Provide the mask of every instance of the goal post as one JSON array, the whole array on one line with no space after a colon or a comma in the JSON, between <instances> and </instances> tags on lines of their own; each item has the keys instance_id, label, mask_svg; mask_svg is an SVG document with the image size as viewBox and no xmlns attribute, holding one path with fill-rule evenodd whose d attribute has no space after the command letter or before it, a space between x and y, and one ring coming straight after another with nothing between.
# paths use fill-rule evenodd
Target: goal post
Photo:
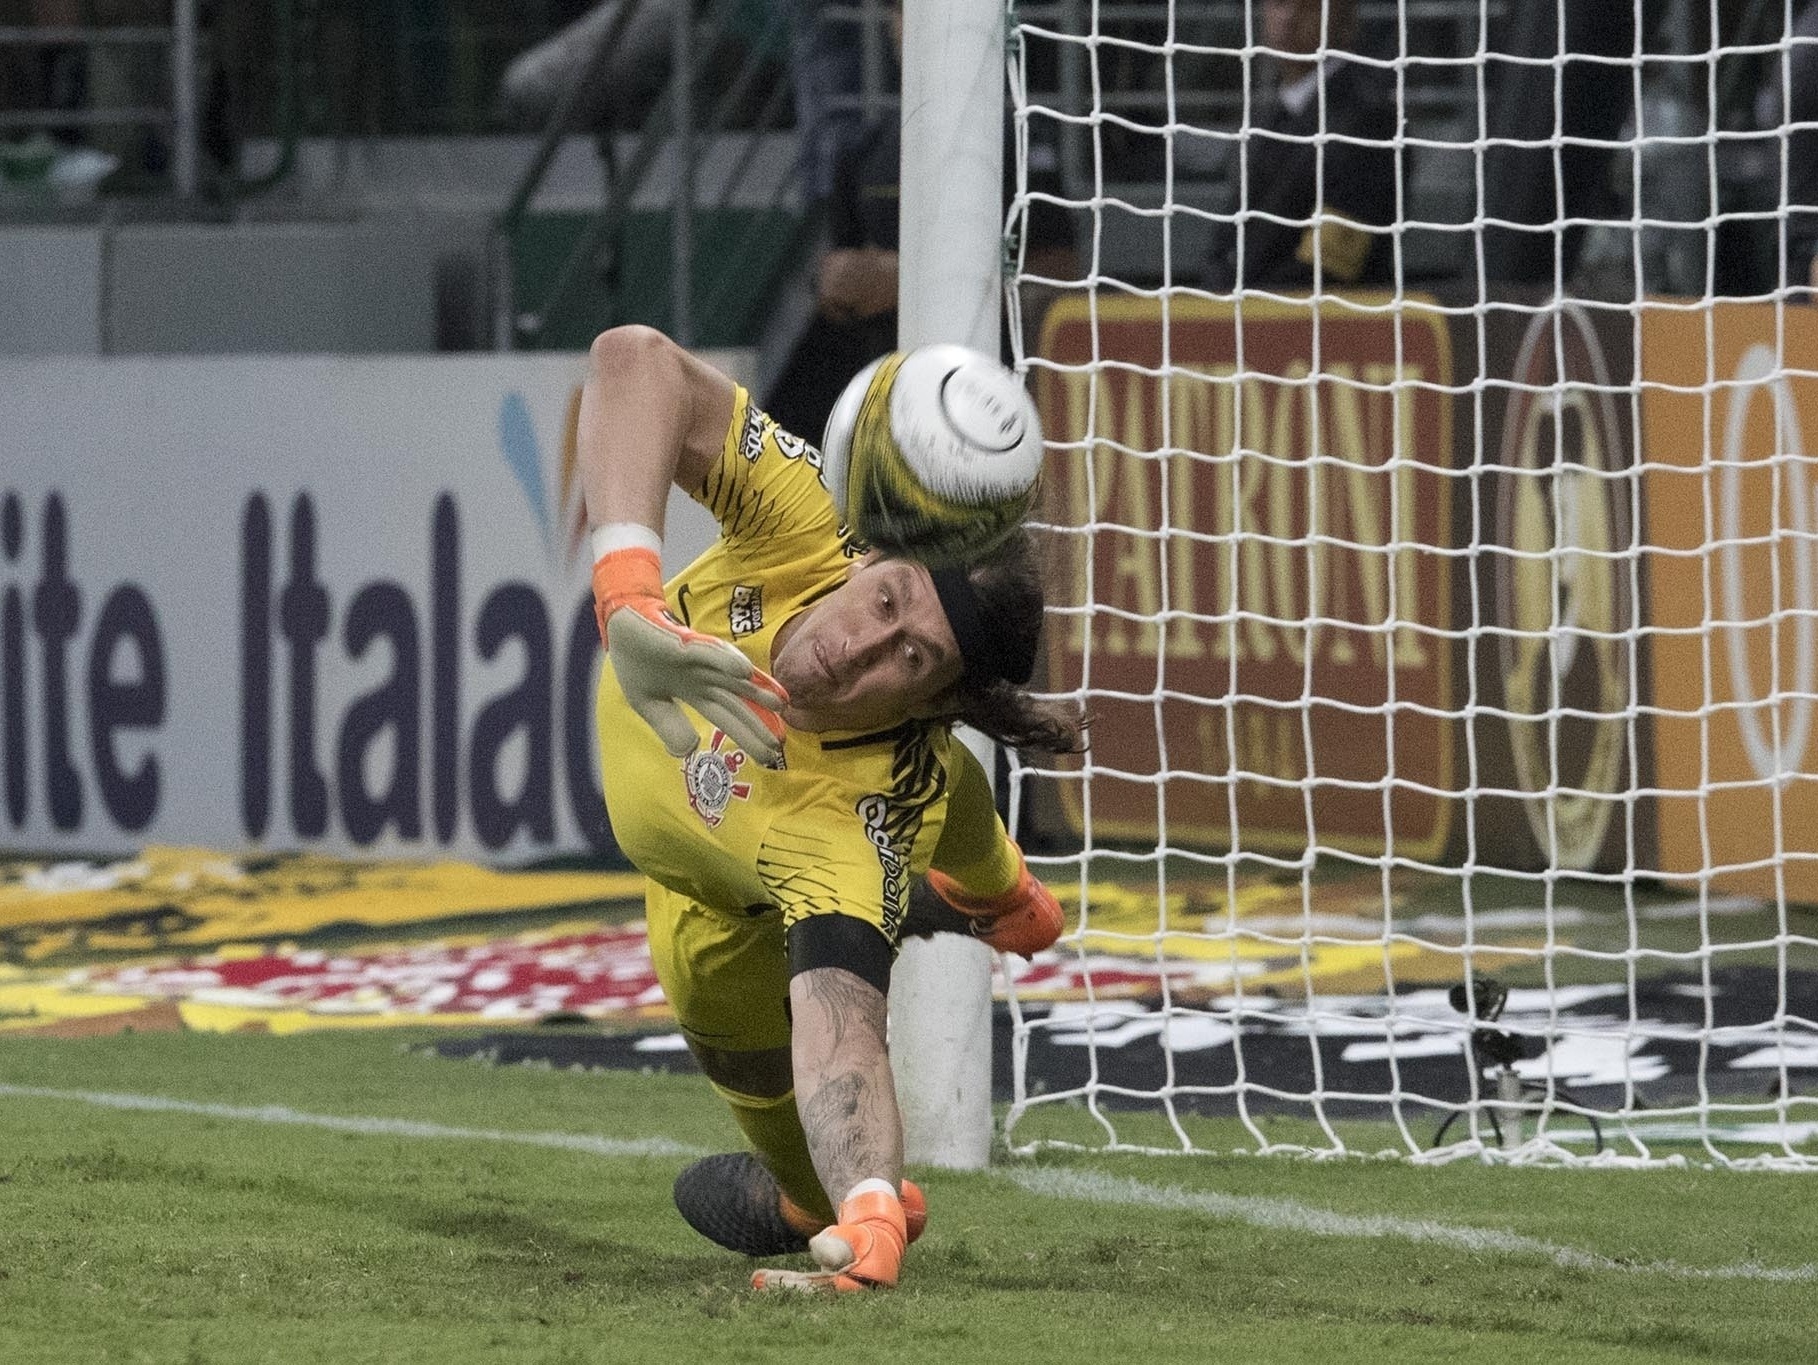
<instances>
[{"instance_id":1,"label":"goal post","mask_svg":"<svg viewBox=\"0 0 1818 1365\"><path fill-rule=\"evenodd\" d=\"M1797 75L1818 62L1818 17L1800 0L1737 8L1678 0L1610 6L1555 0L1313 0L1312 29L1266 25L1262 0L1024 0L1009 22L1016 222L1037 201L1059 204L1078 227L1079 273L1065 282L1012 269L1011 285L1061 286L1052 305L1011 332L1050 441L1041 528L1053 561L1045 686L1080 697L1094 722L1083 762L1011 762L1012 806L1037 831L1035 865L1071 911L1059 953L1003 965L1016 1029L1009 1145L1395 1154L1420 1159L1732 1164L1818 1169L1818 365L1818 312L1810 293L1818 128ZM951 162L914 181L905 121L904 318L919 287L908 246L961 204ZM904 108L919 110L917 16L982 30L985 5L910 0ZM1031 187L1034 145L1058 148L1061 189ZM1303 205L1284 186L1305 169L1315 190ZM975 183L1000 233L997 183Z\"/></svg>"},{"instance_id":2,"label":"goal post","mask_svg":"<svg viewBox=\"0 0 1818 1365\"><path fill-rule=\"evenodd\" d=\"M899 308L899 347L955 341L992 355L997 352L1002 314L1002 195L1006 13L998 4L974 0L908 0L904 7ZM961 1169L986 1166L993 1141L991 953L979 943L944 935L905 943L893 972L890 1000L891 1054L903 1116L906 1160ZM995 764L989 740L966 731L991 773Z\"/></svg>"}]
</instances>

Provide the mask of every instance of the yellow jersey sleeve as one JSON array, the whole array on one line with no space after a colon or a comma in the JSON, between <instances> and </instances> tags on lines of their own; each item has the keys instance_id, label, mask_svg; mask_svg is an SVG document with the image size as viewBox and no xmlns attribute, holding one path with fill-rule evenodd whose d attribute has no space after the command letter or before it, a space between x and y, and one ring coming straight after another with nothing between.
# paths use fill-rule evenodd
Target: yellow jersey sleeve
<instances>
[{"instance_id":1,"label":"yellow jersey sleeve","mask_svg":"<svg viewBox=\"0 0 1818 1365\"><path fill-rule=\"evenodd\" d=\"M995 806L990 782L980 763L967 746L955 739L950 746L949 800L938 843L932 857L932 865L958 882L968 893L983 897L995 896L1013 888L1020 874L1020 861Z\"/></svg>"},{"instance_id":2,"label":"yellow jersey sleeve","mask_svg":"<svg viewBox=\"0 0 1818 1365\"><path fill-rule=\"evenodd\" d=\"M842 529L823 479L820 451L802 438L786 431L753 403L747 389L736 388L734 411L720 455L692 496L713 514L720 525L723 550L748 567L782 564L808 557L842 536Z\"/></svg>"}]
</instances>

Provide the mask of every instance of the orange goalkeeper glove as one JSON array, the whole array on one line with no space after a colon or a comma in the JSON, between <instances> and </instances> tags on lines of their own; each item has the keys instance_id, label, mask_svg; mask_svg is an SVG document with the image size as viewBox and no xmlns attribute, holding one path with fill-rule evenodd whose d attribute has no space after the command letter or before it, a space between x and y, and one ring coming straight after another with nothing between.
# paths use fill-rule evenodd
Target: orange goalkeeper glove
<instances>
[{"instance_id":1,"label":"orange goalkeeper glove","mask_svg":"<svg viewBox=\"0 0 1818 1365\"><path fill-rule=\"evenodd\" d=\"M677 703L686 703L763 766L773 767L780 763L785 726L778 712L789 700L782 686L729 643L683 626L667 610L663 596L659 556L652 550L638 546L610 551L595 561L592 578L598 626L627 701L657 734L670 754L682 758L697 748L698 736Z\"/></svg>"},{"instance_id":2,"label":"orange goalkeeper glove","mask_svg":"<svg viewBox=\"0 0 1818 1365\"><path fill-rule=\"evenodd\" d=\"M953 909L970 918L970 933L996 950L1032 958L1035 953L1051 946L1065 929L1063 911L1050 891L1029 871L1019 847L1012 843L1018 857L1019 877L1013 888L994 896L979 896L969 893L952 878L932 868L926 873L930 887Z\"/></svg>"},{"instance_id":3,"label":"orange goalkeeper glove","mask_svg":"<svg viewBox=\"0 0 1818 1365\"><path fill-rule=\"evenodd\" d=\"M839 1207L837 1222L811 1237L809 1250L824 1270L813 1272L761 1269L752 1275L754 1289L793 1289L811 1292L850 1292L896 1285L908 1240L905 1210L896 1192L882 1180L862 1182Z\"/></svg>"}]
</instances>

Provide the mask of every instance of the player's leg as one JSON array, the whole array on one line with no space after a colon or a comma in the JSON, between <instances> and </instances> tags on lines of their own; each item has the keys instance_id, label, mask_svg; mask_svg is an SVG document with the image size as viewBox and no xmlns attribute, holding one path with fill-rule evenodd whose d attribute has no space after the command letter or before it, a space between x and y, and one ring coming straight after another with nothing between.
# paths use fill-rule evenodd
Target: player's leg
<instances>
[{"instance_id":1,"label":"player's leg","mask_svg":"<svg viewBox=\"0 0 1818 1365\"><path fill-rule=\"evenodd\" d=\"M833 1209L814 1170L794 1100L787 1011L788 974L780 913L773 911L735 917L705 908L654 885L647 896L647 920L653 966L694 1056L787 1199L805 1215L804 1225L830 1221Z\"/></svg>"},{"instance_id":2,"label":"player's leg","mask_svg":"<svg viewBox=\"0 0 1818 1365\"><path fill-rule=\"evenodd\" d=\"M676 1203L691 1226L719 1244L748 1255L765 1256L807 1251L809 1237L832 1222L833 1209L815 1173L794 1098L786 1000L788 983L780 914L726 917L652 885L647 894L647 922L653 964L693 1053L717 1093L726 1101L755 1153L727 1153L698 1161L683 1171L676 1182ZM905 1179L901 1194L912 1242L926 1225L926 1205L920 1189Z\"/></svg>"}]
</instances>

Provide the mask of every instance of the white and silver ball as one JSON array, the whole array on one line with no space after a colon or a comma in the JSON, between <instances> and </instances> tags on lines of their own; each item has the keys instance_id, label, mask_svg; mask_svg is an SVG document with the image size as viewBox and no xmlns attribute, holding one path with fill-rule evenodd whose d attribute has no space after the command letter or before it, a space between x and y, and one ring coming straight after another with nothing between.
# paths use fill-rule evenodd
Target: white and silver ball
<instances>
[{"instance_id":1,"label":"white and silver ball","mask_svg":"<svg viewBox=\"0 0 1818 1365\"><path fill-rule=\"evenodd\" d=\"M1043 440L1036 408L1018 377L997 360L956 344L936 344L882 356L849 381L830 415L822 445L823 473L837 510L855 536L873 546L939 566L972 560L1003 541L1030 511L1042 462Z\"/></svg>"}]
</instances>

